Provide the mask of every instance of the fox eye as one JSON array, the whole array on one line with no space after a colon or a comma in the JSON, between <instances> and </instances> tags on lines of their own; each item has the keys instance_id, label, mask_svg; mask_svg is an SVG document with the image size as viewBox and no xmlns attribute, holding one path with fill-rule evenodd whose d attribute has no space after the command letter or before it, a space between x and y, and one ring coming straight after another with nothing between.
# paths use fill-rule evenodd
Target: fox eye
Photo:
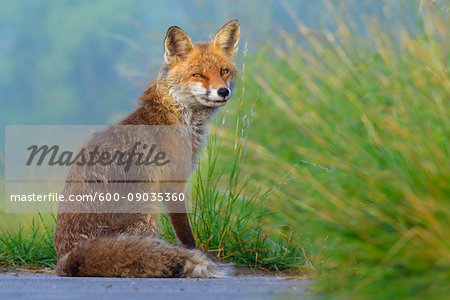
<instances>
[{"instance_id":1,"label":"fox eye","mask_svg":"<svg viewBox=\"0 0 450 300\"><path fill-rule=\"evenodd\" d=\"M196 73L192 75L192 76L196 78L200 78L203 76L199 73Z\"/></svg>"},{"instance_id":2,"label":"fox eye","mask_svg":"<svg viewBox=\"0 0 450 300\"><path fill-rule=\"evenodd\" d=\"M229 73L229 70L227 69L222 69L221 71L221 75L225 75Z\"/></svg>"}]
</instances>

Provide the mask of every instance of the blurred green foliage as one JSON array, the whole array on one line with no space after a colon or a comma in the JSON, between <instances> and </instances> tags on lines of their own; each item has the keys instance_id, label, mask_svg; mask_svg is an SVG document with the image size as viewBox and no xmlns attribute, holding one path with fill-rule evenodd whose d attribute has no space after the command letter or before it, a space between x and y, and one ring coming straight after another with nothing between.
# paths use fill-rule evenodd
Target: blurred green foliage
<instances>
[{"instance_id":1,"label":"blurred green foliage","mask_svg":"<svg viewBox=\"0 0 450 300\"><path fill-rule=\"evenodd\" d=\"M450 154L448 145L450 140L450 75L448 67L450 60L449 35L450 19L444 10L434 6L416 11L419 28L412 28L387 10L386 17L395 19L397 26L393 28L377 16L366 16L364 29L359 28L344 11L329 2L328 10L333 13L338 23L336 31L311 29L295 16L299 31L298 35L284 32L262 52L247 59L244 78L245 100L239 110L239 131L233 126L221 130L223 143L231 152L237 140L247 143L246 167L241 173L253 176L254 189L263 187L276 189L268 201L278 217L315 242L324 244L325 249L311 260L318 279L317 290L334 299L446 299L450 293Z\"/></svg>"}]
</instances>

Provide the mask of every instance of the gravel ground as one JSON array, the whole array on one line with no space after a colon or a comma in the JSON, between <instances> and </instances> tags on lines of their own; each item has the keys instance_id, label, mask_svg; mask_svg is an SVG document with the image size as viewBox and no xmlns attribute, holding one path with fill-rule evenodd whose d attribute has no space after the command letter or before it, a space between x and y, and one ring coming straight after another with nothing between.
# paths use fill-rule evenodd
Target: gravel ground
<instances>
[{"instance_id":1,"label":"gravel ground","mask_svg":"<svg viewBox=\"0 0 450 300\"><path fill-rule=\"evenodd\" d=\"M313 281L303 280L285 280L275 277L251 276L243 276L215 279L156 279L152 278L144 279L114 278L77 278L61 277L51 274L14 274L6 273L0 275L0 299L81 299L85 300L92 299L176 299L254 299L310 299L315 298L307 294Z\"/></svg>"}]
</instances>

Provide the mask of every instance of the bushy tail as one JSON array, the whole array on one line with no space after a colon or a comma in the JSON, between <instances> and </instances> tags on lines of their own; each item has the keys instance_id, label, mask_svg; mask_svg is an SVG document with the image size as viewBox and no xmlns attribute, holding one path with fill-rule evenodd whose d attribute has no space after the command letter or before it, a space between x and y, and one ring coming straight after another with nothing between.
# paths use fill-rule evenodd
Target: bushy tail
<instances>
[{"instance_id":1,"label":"bushy tail","mask_svg":"<svg viewBox=\"0 0 450 300\"><path fill-rule=\"evenodd\" d=\"M189 249L169 244L157 238L123 234L117 236L101 237L83 242L71 251L58 259L56 273L61 276L87 276L110 277L194 277L198 278L217 277L223 277L227 275L227 266L221 268L204 253L196 249Z\"/></svg>"}]
</instances>

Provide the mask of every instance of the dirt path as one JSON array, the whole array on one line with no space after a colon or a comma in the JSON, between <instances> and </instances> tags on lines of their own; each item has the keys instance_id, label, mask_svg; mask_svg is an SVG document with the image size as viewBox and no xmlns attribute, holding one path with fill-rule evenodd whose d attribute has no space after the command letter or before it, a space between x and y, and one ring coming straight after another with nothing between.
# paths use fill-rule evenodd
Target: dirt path
<instances>
[{"instance_id":1,"label":"dirt path","mask_svg":"<svg viewBox=\"0 0 450 300\"><path fill-rule=\"evenodd\" d=\"M275 277L249 276L243 276L215 279L139 279L117 278L69 278L59 277L53 274L18 274L2 273L0 277L0 299L81 299L85 300L92 299L187 299L270 299L274 298L289 299L313 299L306 293L311 287L312 282L307 280L285 280Z\"/></svg>"}]
</instances>

